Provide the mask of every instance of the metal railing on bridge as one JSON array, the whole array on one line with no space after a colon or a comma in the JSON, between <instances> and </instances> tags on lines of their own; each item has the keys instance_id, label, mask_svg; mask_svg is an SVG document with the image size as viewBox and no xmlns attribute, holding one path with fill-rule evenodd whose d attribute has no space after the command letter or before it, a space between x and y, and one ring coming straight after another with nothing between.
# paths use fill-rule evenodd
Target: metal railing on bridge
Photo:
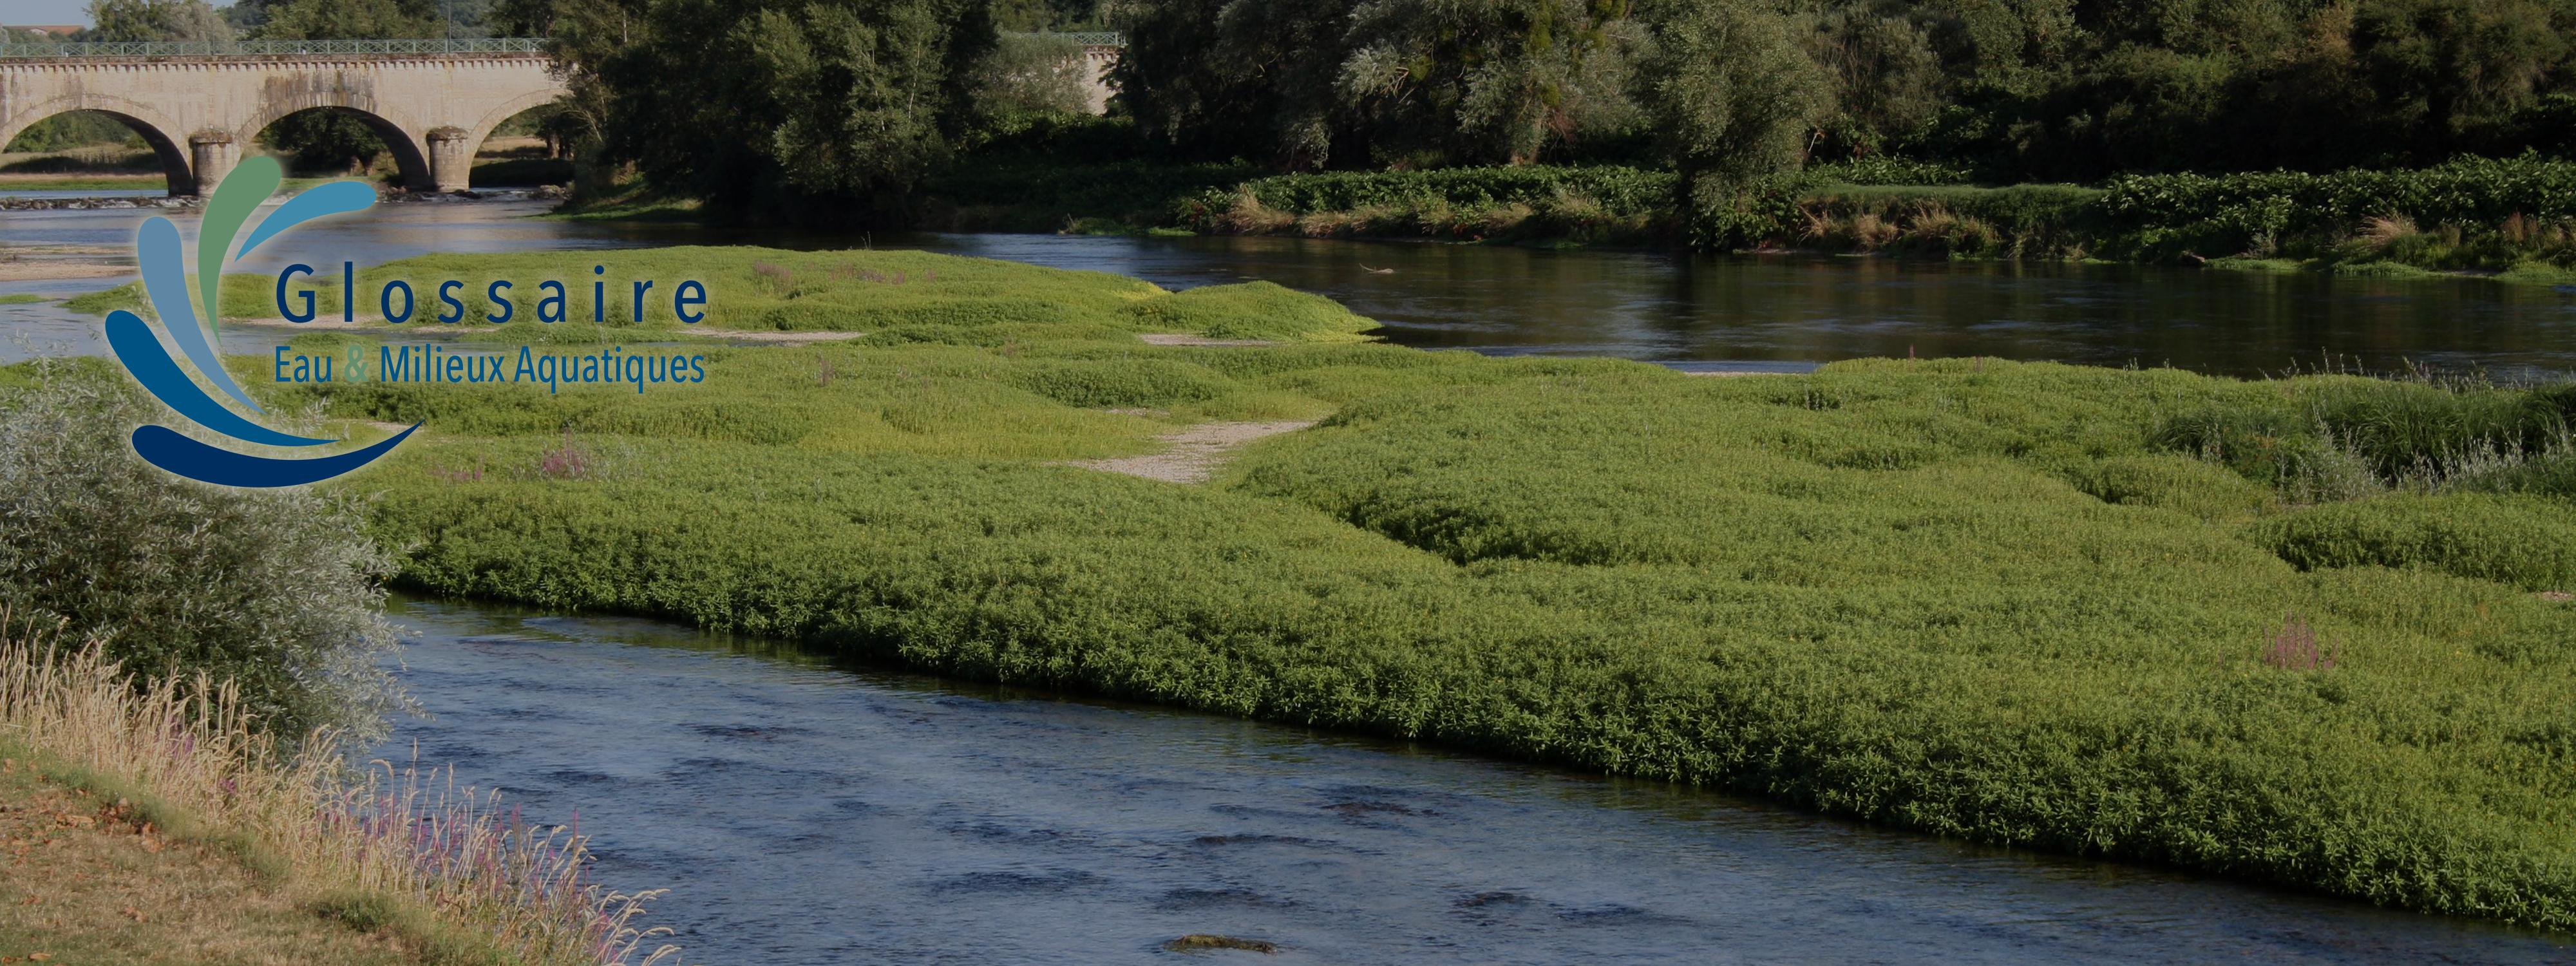
<instances>
[{"instance_id":1,"label":"metal railing on bridge","mask_svg":"<svg viewBox=\"0 0 2576 966\"><path fill-rule=\"evenodd\" d=\"M339 55L523 54L544 52L542 38L475 38L471 39L391 39L0 43L0 59L131 57L189 57ZM1124 46L1122 34L1106 31L1023 34L1059 38L1084 46Z\"/></svg>"},{"instance_id":2,"label":"metal railing on bridge","mask_svg":"<svg viewBox=\"0 0 2576 966\"><path fill-rule=\"evenodd\" d=\"M1101 46L1124 47L1123 35L1116 32L1100 31L1098 32L1066 32L1058 33L1044 32L1015 34L1019 36L1051 37L1060 38L1084 46Z\"/></svg>"},{"instance_id":3,"label":"metal railing on bridge","mask_svg":"<svg viewBox=\"0 0 2576 966\"><path fill-rule=\"evenodd\" d=\"M264 40L120 42L0 43L0 59L123 57L200 57L330 55L385 55L543 53L543 40L530 38L477 38L465 39Z\"/></svg>"}]
</instances>

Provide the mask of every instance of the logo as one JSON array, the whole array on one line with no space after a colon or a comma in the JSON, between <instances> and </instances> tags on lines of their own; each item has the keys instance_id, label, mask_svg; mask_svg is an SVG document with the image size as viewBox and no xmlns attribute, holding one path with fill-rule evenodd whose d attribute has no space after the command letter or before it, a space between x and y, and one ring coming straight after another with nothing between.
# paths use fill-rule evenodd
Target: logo
<instances>
[{"instance_id":1,"label":"logo","mask_svg":"<svg viewBox=\"0 0 2576 966\"><path fill-rule=\"evenodd\" d=\"M202 378L252 413L265 414L222 366L212 334L219 311L220 277L237 231L281 183L282 171L273 159L255 156L240 163L223 179L205 206L196 248L197 292L205 309L202 323L190 299L179 231L166 217L151 217L138 230L136 254L147 297L170 337ZM248 488L297 486L334 478L363 467L394 449L420 427L418 423L391 438L358 450L321 457L283 458L235 452L160 425L139 426L130 437L135 452L150 464L180 476L217 485ZM295 436L254 422L210 395L174 359L152 327L132 312L120 309L111 313L104 326L111 351L138 383L173 411L206 430L248 444L286 448L322 447L346 441ZM376 202L375 190L362 182L325 183L291 197L257 225L242 242L236 260L284 231L315 218L363 210Z\"/></svg>"}]
</instances>

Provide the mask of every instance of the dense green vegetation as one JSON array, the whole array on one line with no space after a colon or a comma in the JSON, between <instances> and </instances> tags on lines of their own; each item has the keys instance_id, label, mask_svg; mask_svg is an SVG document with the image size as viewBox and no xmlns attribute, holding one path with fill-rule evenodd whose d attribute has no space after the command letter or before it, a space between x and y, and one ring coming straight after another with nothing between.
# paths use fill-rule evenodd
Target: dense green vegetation
<instances>
[{"instance_id":1,"label":"dense green vegetation","mask_svg":"<svg viewBox=\"0 0 2576 966\"><path fill-rule=\"evenodd\" d=\"M2576 149L2576 72L2569 71L2576 7L2559 0L2366 0L2358 3L2140 4L2053 0L2004 5L1957 2L1577 3L1570 0L1497 0L1429 5L1413 0L1335 0L1286 8L1223 0L1150 0L1121 6L1112 20L1132 41L1117 74L1134 115L1160 144L1215 158L1241 153L1293 167L1429 167L1654 155L1687 171L1740 175L1765 173L1760 164L1897 154L1971 165L1992 181L2093 180L2121 173L2429 165L2465 152L2499 155Z\"/></svg>"},{"instance_id":2,"label":"dense green vegetation","mask_svg":"<svg viewBox=\"0 0 2576 966\"><path fill-rule=\"evenodd\" d=\"M348 489L370 494L377 538L413 547L402 579L431 591L660 615L815 643L944 673L1114 695L1744 790L1822 811L1966 838L2160 863L2421 909L2576 929L2576 745L2560 711L2576 701L2576 607L2552 592L2576 589L2566 515L2576 496L2576 393L2319 376L2268 382L1980 360L1841 362L1812 375L1706 379L1615 360L1509 359L1305 340L1348 337L1349 325L1281 289L1236 287L1217 300L1251 318L1319 317L1262 348L1155 347L1119 305L1184 303L1128 279L915 254L728 251L714 304L734 298L765 263L960 280L954 296L871 315L886 287L798 316L796 325L867 330L859 341L709 351L707 383L673 392L363 384L278 391L276 406L431 427ZM1170 426L1214 420L1324 418L1317 428L1255 444L1209 485L1164 484L1057 463L1151 451ZM747 295L735 323L808 299ZM567 255L526 255L512 277L544 277ZM1010 296L1033 290L1063 309L1024 315Z\"/></svg>"},{"instance_id":3,"label":"dense green vegetation","mask_svg":"<svg viewBox=\"0 0 2576 966\"><path fill-rule=\"evenodd\" d=\"M1054 166L1038 175L1013 163L935 179L931 188L959 209L982 213L974 227L1133 232L1172 228L1198 232L1519 241L1655 243L1686 238L1721 249L1783 248L1941 257L2099 259L2318 268L2371 275L2408 271L2487 271L2561 284L2576 276L2576 161L2462 159L2425 169L2122 176L2097 185L1974 186L1961 169L1885 160L1827 165L1758 180L1719 218L1694 218L1673 206L1680 177L1670 172L1617 166L1531 166L1271 175L1227 180L1237 169L1139 164Z\"/></svg>"},{"instance_id":4,"label":"dense green vegetation","mask_svg":"<svg viewBox=\"0 0 2576 966\"><path fill-rule=\"evenodd\" d=\"M156 410L103 361L28 363L0 369L0 557L0 608L15 635L62 622L74 642L95 638L145 686L206 676L237 685L242 707L262 730L291 745L324 726L360 743L382 736L385 713L400 703L390 677L377 663L397 637L380 612L380 580L392 572L393 559L363 536L357 502L333 493L217 491L164 475L133 458L125 437L133 425L159 420Z\"/></svg>"},{"instance_id":5,"label":"dense green vegetation","mask_svg":"<svg viewBox=\"0 0 2576 966\"><path fill-rule=\"evenodd\" d=\"M760 4L718 10L691 0L514 0L509 23L551 35L609 154L636 162L670 190L726 194L732 209L778 216L787 197L836 202L844 212L904 212L893 199L944 167L943 156L1066 109L1040 42L1005 51L976 32L997 18L1018 26L1103 20L1128 40L1114 70L1118 114L1135 122L1126 157L1214 163L1242 160L1279 170L1377 170L1604 161L1677 171L1694 218L1721 218L1756 180L1817 162L1897 155L1968 168L1988 182L2093 181L2123 174L2424 167L2462 156L2562 155L2576 147L2575 7L2564 0L2314 0L2258 6L2146 5L2050 0L2004 7L1937 0L1896 5L1824 0L1794 3L1346 0L1284 6L1224 0L1149 0L1113 6L968 3L945 11L959 30L913 29L914 8L838 1L785 14ZM858 110L905 90L903 121L839 131L796 106L848 87L841 68L811 57L816 30L865 30ZM740 139L668 136L700 121L784 134ZM739 118L695 118L701 97L731 91ZM749 178L774 194L736 196L726 177ZM685 57L709 42L726 55Z\"/></svg>"},{"instance_id":6,"label":"dense green vegetation","mask_svg":"<svg viewBox=\"0 0 2576 966\"><path fill-rule=\"evenodd\" d=\"M430 255L384 263L359 272L357 316L375 331L501 341L596 343L724 336L727 332L866 331L872 343L955 342L990 344L1067 334L1176 333L1230 339L1354 340L1375 325L1327 299L1260 282L1204 287L1173 293L1139 280L1100 273L1038 268L1018 263L911 252L802 252L738 247L673 247L635 250ZM234 274L222 279L220 317L281 322L275 275ZM309 293L318 329L341 321L340 280L325 276L298 280L286 288L290 307L302 312ZM119 308L151 313L138 282L68 300L73 309L102 313ZM683 325L674 314L673 291L685 280L699 281L710 292L701 323ZM418 305L413 322L380 326L386 287L397 280L409 286ZM564 282L565 321L538 321L543 281ZM438 301L438 286L450 279L464 282L450 293L463 309L458 323L434 322L433 313L460 314ZM489 297L491 282L507 280L512 322L483 322L501 311ZM639 322L633 282L653 281L642 300ZM404 304L398 290L390 301L398 313Z\"/></svg>"}]
</instances>

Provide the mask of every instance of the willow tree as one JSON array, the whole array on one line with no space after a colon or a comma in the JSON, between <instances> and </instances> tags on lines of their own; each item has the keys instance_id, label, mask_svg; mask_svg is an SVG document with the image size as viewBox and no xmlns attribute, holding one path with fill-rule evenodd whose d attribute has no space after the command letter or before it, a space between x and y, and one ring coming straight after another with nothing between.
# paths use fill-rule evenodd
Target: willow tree
<instances>
[{"instance_id":1,"label":"willow tree","mask_svg":"<svg viewBox=\"0 0 2576 966\"><path fill-rule=\"evenodd\" d=\"M1701 243L1721 247L1742 243L1743 225L1764 222L1746 210L1759 193L1753 190L1761 179L1799 166L1804 142L1823 109L1828 82L1821 69L1798 48L1787 17L1748 6L1682 0L1649 11L1654 27L1651 50L1640 65L1640 93L1682 179L1685 205Z\"/></svg>"},{"instance_id":2,"label":"willow tree","mask_svg":"<svg viewBox=\"0 0 2576 966\"><path fill-rule=\"evenodd\" d=\"M1593 132L1623 128L1636 116L1628 95L1631 58L1641 36L1623 0L1369 0L1353 14L1353 48L1337 79L1346 108L1366 118L1383 159L1424 163L1528 163L1539 159L1544 149Z\"/></svg>"},{"instance_id":3,"label":"willow tree","mask_svg":"<svg viewBox=\"0 0 2576 966\"><path fill-rule=\"evenodd\" d=\"M596 75L607 91L608 150L635 162L654 188L704 198L720 212L808 221L863 220L902 209L909 191L949 152L949 144L972 115L969 71L996 42L983 0L659 0L642 11L649 25L636 42L605 53Z\"/></svg>"}]
</instances>

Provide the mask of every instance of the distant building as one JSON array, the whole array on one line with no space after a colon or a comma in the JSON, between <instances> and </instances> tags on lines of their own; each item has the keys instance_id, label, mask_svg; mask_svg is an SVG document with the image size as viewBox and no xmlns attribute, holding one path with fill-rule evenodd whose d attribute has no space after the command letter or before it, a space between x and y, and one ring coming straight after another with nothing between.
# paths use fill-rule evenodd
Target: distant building
<instances>
[{"instance_id":1,"label":"distant building","mask_svg":"<svg viewBox=\"0 0 2576 966\"><path fill-rule=\"evenodd\" d=\"M59 39L65 39L86 28L78 25L0 25L0 29L15 33L25 33L40 34Z\"/></svg>"}]
</instances>

